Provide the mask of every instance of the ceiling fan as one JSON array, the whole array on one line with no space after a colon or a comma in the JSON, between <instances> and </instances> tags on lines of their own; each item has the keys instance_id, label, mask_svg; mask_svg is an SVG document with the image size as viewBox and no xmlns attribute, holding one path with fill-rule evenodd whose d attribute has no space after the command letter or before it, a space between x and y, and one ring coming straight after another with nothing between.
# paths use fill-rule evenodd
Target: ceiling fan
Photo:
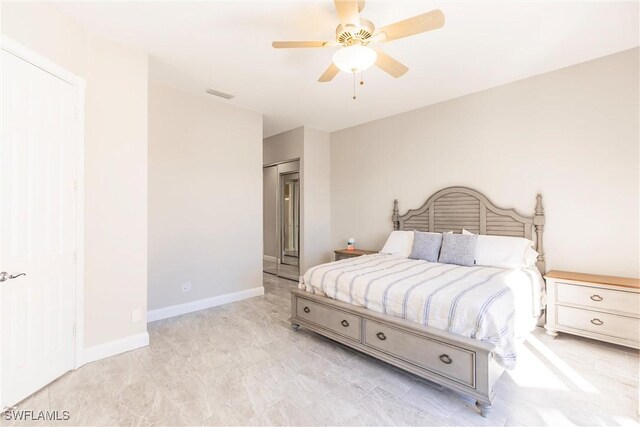
<instances>
[{"instance_id":1,"label":"ceiling fan","mask_svg":"<svg viewBox=\"0 0 640 427\"><path fill-rule=\"evenodd\" d=\"M369 45L390 41L441 28L444 24L444 14L438 9L376 29L373 23L360 17L360 13L365 5L365 0L334 0L336 9L341 22L336 29L336 41L274 41L271 45L275 48L312 48L341 47L333 54L332 63L319 78L318 82L329 82L337 75L340 70L354 74L355 80L355 73L364 71L375 65L397 79L408 71L408 67L389 56L379 49Z\"/></svg>"}]
</instances>

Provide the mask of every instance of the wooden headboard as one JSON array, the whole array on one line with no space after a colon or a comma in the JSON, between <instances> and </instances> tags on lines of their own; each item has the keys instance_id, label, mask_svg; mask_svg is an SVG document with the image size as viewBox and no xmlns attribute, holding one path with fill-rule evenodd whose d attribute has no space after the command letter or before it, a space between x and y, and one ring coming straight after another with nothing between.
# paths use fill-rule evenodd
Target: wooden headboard
<instances>
[{"instance_id":1,"label":"wooden headboard","mask_svg":"<svg viewBox=\"0 0 640 427\"><path fill-rule=\"evenodd\" d=\"M435 232L446 232L452 230L459 233L463 228L475 234L523 237L535 241L535 248L539 255L536 264L541 273L545 274L545 262L543 246L543 235L545 219L541 193L537 195L534 215L529 217L521 215L515 209L505 209L495 206L487 197L475 190L465 187L448 187L437 192L430 197L420 209L410 210L405 215L399 215L398 206L398 201L394 199L394 205L392 218L395 230L413 230Z\"/></svg>"}]
</instances>

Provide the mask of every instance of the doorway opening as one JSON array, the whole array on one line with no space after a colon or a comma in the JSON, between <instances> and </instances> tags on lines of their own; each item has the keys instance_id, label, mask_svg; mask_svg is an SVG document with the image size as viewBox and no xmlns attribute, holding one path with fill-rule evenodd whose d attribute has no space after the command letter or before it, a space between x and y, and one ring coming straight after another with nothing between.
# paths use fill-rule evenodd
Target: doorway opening
<instances>
[{"instance_id":1,"label":"doorway opening","mask_svg":"<svg viewBox=\"0 0 640 427\"><path fill-rule=\"evenodd\" d=\"M298 281L300 272L300 226L301 222L300 205L300 189L299 160L293 160L263 167L264 191L264 244L263 271L283 278Z\"/></svg>"}]
</instances>

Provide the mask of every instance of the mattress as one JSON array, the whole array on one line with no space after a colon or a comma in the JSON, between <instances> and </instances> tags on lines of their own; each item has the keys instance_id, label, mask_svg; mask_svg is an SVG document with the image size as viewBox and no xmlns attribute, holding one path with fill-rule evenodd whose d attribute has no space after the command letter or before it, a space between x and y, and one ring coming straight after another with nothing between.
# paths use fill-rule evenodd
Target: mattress
<instances>
[{"instance_id":1,"label":"mattress","mask_svg":"<svg viewBox=\"0 0 640 427\"><path fill-rule=\"evenodd\" d=\"M536 268L506 269L479 266L469 267L415 260L393 255L375 254L315 266L305 273L299 285L300 289L389 315L494 344L494 353L497 363L508 369L514 368L517 360L516 350L518 339L533 330L540 314L544 286L542 277Z\"/></svg>"}]
</instances>

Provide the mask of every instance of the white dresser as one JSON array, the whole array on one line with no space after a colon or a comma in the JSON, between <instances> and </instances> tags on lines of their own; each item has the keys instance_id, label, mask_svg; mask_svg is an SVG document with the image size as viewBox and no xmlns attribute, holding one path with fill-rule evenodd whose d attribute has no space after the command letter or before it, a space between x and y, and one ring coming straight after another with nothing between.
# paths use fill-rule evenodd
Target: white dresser
<instances>
[{"instance_id":1,"label":"white dresser","mask_svg":"<svg viewBox=\"0 0 640 427\"><path fill-rule=\"evenodd\" d=\"M545 275L547 290L547 315L545 327L547 334L556 337L559 331L635 348L640 348L640 280L636 279L557 271L550 271Z\"/></svg>"}]
</instances>

